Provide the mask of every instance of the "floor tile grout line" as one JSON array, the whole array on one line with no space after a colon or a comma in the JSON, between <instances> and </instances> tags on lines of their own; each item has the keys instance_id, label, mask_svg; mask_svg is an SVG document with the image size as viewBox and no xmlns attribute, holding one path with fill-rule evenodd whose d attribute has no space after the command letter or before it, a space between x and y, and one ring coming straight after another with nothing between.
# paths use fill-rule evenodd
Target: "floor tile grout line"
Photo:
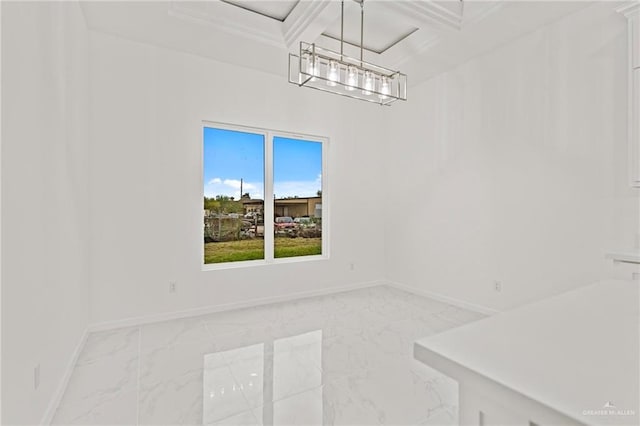
<instances>
[{"instance_id":1,"label":"floor tile grout line","mask_svg":"<svg viewBox=\"0 0 640 426\"><path fill-rule=\"evenodd\" d=\"M261 405L260 407L250 408L248 410L242 411L242 412L230 415L221 419L216 420L212 423L208 423L206 424L207 426L212 425L221 425L224 424L220 422L222 422L245 413L250 413L252 417L256 420L256 424L260 423L259 422L253 411L256 409L263 407Z\"/></svg>"},{"instance_id":2,"label":"floor tile grout line","mask_svg":"<svg viewBox=\"0 0 640 426\"><path fill-rule=\"evenodd\" d=\"M237 413L219 420L217 420L218 422L248 411L254 412L252 411L265 407L268 403L273 404L284 401L291 398L295 397L308 392L314 391L317 389L323 389L326 384L322 383L317 386L292 393L280 398L271 400L266 403L253 407L249 403L249 410L246 410L240 413Z\"/></svg>"},{"instance_id":3,"label":"floor tile grout line","mask_svg":"<svg viewBox=\"0 0 640 426\"><path fill-rule=\"evenodd\" d=\"M82 359L80 357L73 367L80 367L87 366L92 364L106 360L109 360L120 355L122 351L116 351ZM88 340L91 336L104 333L111 334L115 334L123 331L127 329L139 328L137 327L127 327L115 330L101 331L92 331L88 333L87 341L83 347L81 352L84 352L87 347L92 345ZM125 342L125 347L127 346Z\"/></svg>"},{"instance_id":4,"label":"floor tile grout line","mask_svg":"<svg viewBox=\"0 0 640 426\"><path fill-rule=\"evenodd\" d=\"M312 388L306 389L292 393L280 398L272 398L269 402L274 405L277 402L282 401L301 394L307 392L320 388L324 388L324 383L322 382L319 385ZM253 407L251 403L245 394L243 389L241 391L242 395L248 406L253 415L253 410L263 407L266 405L263 400L263 404ZM233 362L228 361L225 357L225 363L229 370L234 380L239 383L237 378L235 374L232 367ZM312 366L320 372L322 380L322 368L319 366ZM241 413L237 413L233 415L237 415ZM220 421L225 419L220 419ZM228 418L233 416L229 416Z\"/></svg>"},{"instance_id":5,"label":"floor tile grout line","mask_svg":"<svg viewBox=\"0 0 640 426\"><path fill-rule=\"evenodd\" d=\"M239 389L240 388L240 392L248 408L248 410L244 410L238 413L233 414L232 416L234 416L242 413L246 411L251 411L252 409L251 404L248 399L244 392L244 390L240 387L239 382L234 373L230 363L225 359L225 367L229 372L234 381L235 385L237 385ZM218 419L213 422L216 423L227 418L232 417L230 416L227 417L223 419ZM204 411L204 406L203 409Z\"/></svg>"},{"instance_id":6,"label":"floor tile grout line","mask_svg":"<svg viewBox=\"0 0 640 426\"><path fill-rule=\"evenodd\" d=\"M253 409L242 388L240 391L248 409L239 413L236 413L230 416L220 419L215 420L214 423L218 423L221 421L242 413L248 410L254 418ZM211 338L211 343L214 347L216 338L220 338L220 336L216 336L212 331L207 322L201 318L198 318L198 323L202 325ZM238 379L236 377L231 366L231 364L222 353L222 358L224 362L224 367L228 370L236 385L239 385ZM204 376L205 369L203 365L203 374ZM203 407L203 418L204 416L204 405ZM204 424L204 417L203 422Z\"/></svg>"},{"instance_id":7,"label":"floor tile grout line","mask_svg":"<svg viewBox=\"0 0 640 426\"><path fill-rule=\"evenodd\" d=\"M377 412L373 408L368 406L361 401L356 401L355 403L358 407L366 412L370 413L372 416L376 418L376 422L381 426L385 426L378 420ZM331 385L339 389L349 395L352 395L353 393L349 386L345 384L340 383L333 379ZM343 379L347 380L355 375L351 374L347 374L345 375L338 375ZM323 387L326 385L323 381Z\"/></svg>"},{"instance_id":8,"label":"floor tile grout line","mask_svg":"<svg viewBox=\"0 0 640 426\"><path fill-rule=\"evenodd\" d=\"M343 335L338 324L325 324L324 320L320 321L319 328L324 330L325 326L331 329L337 327L337 334L328 336L322 339L323 347L326 340L330 341L345 338L349 340L350 336L364 336L382 330L392 325L409 321L423 322L422 318L418 319L408 316L395 317L384 310L375 308L376 303L387 303L382 299L368 302L369 307L363 315L373 315L373 322L368 320L358 324L358 330L350 330ZM240 336L244 334L242 330L232 331L226 331L220 334L213 331L217 329L215 322L209 321L208 315L202 315L197 318L196 323L204 328L206 339L210 344L212 351L219 352L217 340L232 336ZM349 387L345 381L337 383L333 380L325 380L325 369L321 360L319 365L313 364L314 371L319 370L321 377L320 385L310 388L296 391L278 399L271 398L270 404L285 400L313 390L327 386L335 387L343 391L349 392ZM140 399L141 394L142 358L142 325L135 327L138 335L137 356L136 401L136 424L140 425L142 413ZM458 308L448 309L436 312L429 312L428 318L438 319L454 328L479 319L461 320L456 315ZM247 404L251 417L260 420L255 410L267 405L263 403L254 408L243 390L242 395ZM273 336L266 336L267 340L288 337L290 332L298 330L295 326L293 330L283 329L283 333L277 333ZM239 383L231 363L223 357L224 365L229 371L235 382ZM248 329L259 328L256 324L241 324ZM335 314L325 316L341 318L344 313L336 311ZM360 407L369 411L373 409L360 401ZM286 322L286 315L282 318L278 318L277 322ZM345 378L352 376L352 374L337 374ZM397 309L402 310L404 303L399 303ZM391 330L392 333L403 333L397 330ZM260 329L260 333L270 331ZM176 342L175 346L182 346Z\"/></svg>"}]
</instances>

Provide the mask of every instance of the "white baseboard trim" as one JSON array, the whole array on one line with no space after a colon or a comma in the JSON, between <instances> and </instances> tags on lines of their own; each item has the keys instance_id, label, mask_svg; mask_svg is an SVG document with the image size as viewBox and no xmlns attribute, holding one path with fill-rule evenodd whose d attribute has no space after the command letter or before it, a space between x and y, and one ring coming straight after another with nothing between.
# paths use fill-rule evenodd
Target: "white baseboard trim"
<instances>
[{"instance_id":1,"label":"white baseboard trim","mask_svg":"<svg viewBox=\"0 0 640 426\"><path fill-rule=\"evenodd\" d=\"M42 418L41 425L46 426L50 425L67 388L69 382L79 356L85 345L89 332L88 327L83 333L73 352L64 374L58 385Z\"/></svg>"},{"instance_id":2,"label":"white baseboard trim","mask_svg":"<svg viewBox=\"0 0 640 426\"><path fill-rule=\"evenodd\" d=\"M238 309L247 308L311 297L333 294L382 285L386 285L385 281L380 280L339 286L334 286L326 288L263 298L252 299L244 301L218 305L201 307L190 309L130 318L119 320L102 322L91 324L88 329L89 332L103 331L127 327L139 326L146 324L171 320L187 318Z\"/></svg>"},{"instance_id":3,"label":"white baseboard trim","mask_svg":"<svg viewBox=\"0 0 640 426\"><path fill-rule=\"evenodd\" d=\"M419 289L400 283L388 281L386 284L404 291L425 297L431 298L438 301L456 306L465 309L488 315L493 315L501 311L492 308L444 295L440 293L434 292L427 290Z\"/></svg>"},{"instance_id":4,"label":"white baseboard trim","mask_svg":"<svg viewBox=\"0 0 640 426\"><path fill-rule=\"evenodd\" d=\"M336 286L320 289L262 298L220 305L202 307L191 309L131 318L120 320L90 324L84 332L76 347L68 364L64 375L57 388L41 421L41 425L50 425L63 396L78 358L86 342L89 333L94 332L142 325L151 323L192 317L237 309L253 307L306 298L340 293L354 290L384 285L394 287L407 292L426 297L466 309L489 315L495 314L501 311L447 296L431 291L419 289L400 283L383 280L373 281L340 286Z\"/></svg>"}]
</instances>

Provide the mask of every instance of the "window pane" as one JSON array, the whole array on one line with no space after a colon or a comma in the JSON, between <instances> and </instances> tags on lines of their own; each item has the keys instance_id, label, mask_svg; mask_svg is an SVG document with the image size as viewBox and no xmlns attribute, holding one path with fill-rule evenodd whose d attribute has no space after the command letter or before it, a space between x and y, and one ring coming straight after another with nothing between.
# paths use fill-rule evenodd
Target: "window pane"
<instances>
[{"instance_id":1,"label":"window pane","mask_svg":"<svg viewBox=\"0 0 640 426\"><path fill-rule=\"evenodd\" d=\"M204 147L203 151L204 169L204 264L264 259L264 135L212 128L204 128Z\"/></svg>"},{"instance_id":2,"label":"window pane","mask_svg":"<svg viewBox=\"0 0 640 426\"><path fill-rule=\"evenodd\" d=\"M275 221L274 226L274 257L279 258L322 254L322 143L304 140L275 137L273 141L274 204Z\"/></svg>"}]
</instances>

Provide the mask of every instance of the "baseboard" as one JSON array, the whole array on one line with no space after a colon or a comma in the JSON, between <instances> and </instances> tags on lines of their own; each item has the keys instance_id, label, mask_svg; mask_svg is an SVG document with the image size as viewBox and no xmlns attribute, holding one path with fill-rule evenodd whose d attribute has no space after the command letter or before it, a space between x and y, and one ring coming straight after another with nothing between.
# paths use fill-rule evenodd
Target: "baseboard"
<instances>
[{"instance_id":1,"label":"baseboard","mask_svg":"<svg viewBox=\"0 0 640 426\"><path fill-rule=\"evenodd\" d=\"M453 305L461 308L488 315L493 315L501 311L492 308L444 295L440 293L434 292L427 290L419 289L400 283L387 281L386 284L393 287L421 296L431 298L435 300Z\"/></svg>"},{"instance_id":2,"label":"baseboard","mask_svg":"<svg viewBox=\"0 0 640 426\"><path fill-rule=\"evenodd\" d=\"M358 283L342 286L335 286L322 289L288 294L220 305L203 307L152 315L128 318L122 320L110 321L92 324L87 327L76 347L68 364L64 375L41 421L41 425L49 425L53 418L63 396L78 358L86 342L89 332L103 331L164 321L192 317L237 309L253 307L305 298L339 293L382 285L386 285L421 296L430 298L459 307L488 315L496 314L500 311L490 308L447 296L431 291L413 288L404 284L388 281L378 280L368 282Z\"/></svg>"},{"instance_id":3,"label":"baseboard","mask_svg":"<svg viewBox=\"0 0 640 426\"><path fill-rule=\"evenodd\" d=\"M63 397L75 366L79 356L86 342L89 332L88 327L83 333L73 352L70 360L66 367L64 375L61 380L42 418L41 425L50 425L58 407Z\"/></svg>"},{"instance_id":4,"label":"baseboard","mask_svg":"<svg viewBox=\"0 0 640 426\"><path fill-rule=\"evenodd\" d=\"M187 318L238 309L247 308L311 297L333 294L386 284L386 281L372 281L341 286L335 286L317 290L313 290L302 292L290 293L285 295L253 299L244 301L226 304L202 307L191 309L137 317L133 317L120 320L102 322L91 324L88 331L91 332L102 331L135 326L164 321Z\"/></svg>"}]
</instances>

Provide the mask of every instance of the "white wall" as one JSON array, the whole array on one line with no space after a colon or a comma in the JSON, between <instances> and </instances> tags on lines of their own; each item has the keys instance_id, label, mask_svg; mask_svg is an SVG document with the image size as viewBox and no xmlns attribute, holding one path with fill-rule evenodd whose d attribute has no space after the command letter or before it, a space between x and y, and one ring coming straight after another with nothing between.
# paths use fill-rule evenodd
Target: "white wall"
<instances>
[{"instance_id":1,"label":"white wall","mask_svg":"<svg viewBox=\"0 0 640 426\"><path fill-rule=\"evenodd\" d=\"M79 343L88 323L88 118L88 34L79 6L75 3L50 3L2 2L2 334L2 424L35 424L41 421L61 382L74 350ZM38 391L34 390L34 365L41 365L41 382Z\"/></svg>"},{"instance_id":2,"label":"white wall","mask_svg":"<svg viewBox=\"0 0 640 426\"><path fill-rule=\"evenodd\" d=\"M91 100L91 304L92 322L98 323L317 290L378 280L384 277L381 184L379 180L383 151L377 131L387 116L382 108L290 85L284 78L91 31L90 46ZM217 271L201 271L201 166L201 120L207 120L326 136L330 138L328 173L331 221L330 260ZM177 280L177 293L169 294L168 283ZM348 269L353 261L355 270Z\"/></svg>"},{"instance_id":3,"label":"white wall","mask_svg":"<svg viewBox=\"0 0 640 426\"><path fill-rule=\"evenodd\" d=\"M73 3L6 3L2 3L2 310L3 424L39 422L88 323L98 323L371 282L385 278L417 288L501 309L557 293L613 273L602 257L606 249L632 246L638 230L639 193L628 188L626 177L626 51L625 20L599 4L511 43L411 90L410 102L387 109L288 85L283 78L86 30L79 8ZM201 272L201 119L328 136L331 140L328 171L331 218L331 260ZM43 380L38 391L33 391L33 367L40 362ZM178 292L169 295L168 281L178 281ZM494 279L503 282L503 293L492 291Z\"/></svg>"},{"instance_id":4,"label":"white wall","mask_svg":"<svg viewBox=\"0 0 640 426\"><path fill-rule=\"evenodd\" d=\"M387 148L387 192L396 194L399 203L389 205L386 216L386 271L389 279L424 291L430 291L495 309L507 308L586 284L613 273L602 256L608 248L633 247L638 228L638 193L627 186L626 109L627 105L626 20L601 3L552 24L412 89L410 102L394 110L395 139ZM492 289L494 280L502 281L503 291L499 294Z\"/></svg>"}]
</instances>

